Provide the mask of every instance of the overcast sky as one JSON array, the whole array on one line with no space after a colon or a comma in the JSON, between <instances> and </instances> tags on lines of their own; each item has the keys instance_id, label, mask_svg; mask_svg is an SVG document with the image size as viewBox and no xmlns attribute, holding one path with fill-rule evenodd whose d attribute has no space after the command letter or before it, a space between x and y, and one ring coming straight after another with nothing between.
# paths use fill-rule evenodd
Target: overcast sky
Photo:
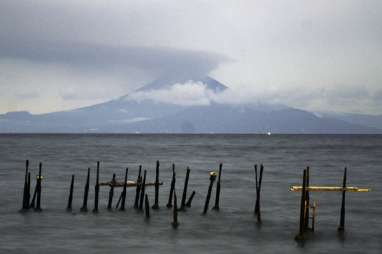
<instances>
[{"instance_id":1,"label":"overcast sky","mask_svg":"<svg viewBox=\"0 0 382 254\"><path fill-rule=\"evenodd\" d=\"M141 1L83 0L47 1L0 0L0 113L17 110L27 110L34 113L48 112L73 108L109 100L126 94L158 77L175 73L193 76L209 75L236 91L245 91L256 99L262 94L288 105L314 111L334 111L382 114L382 1L343 0L297 1L293 0L275 1L238 0L230 1L178 1Z\"/></svg>"}]
</instances>

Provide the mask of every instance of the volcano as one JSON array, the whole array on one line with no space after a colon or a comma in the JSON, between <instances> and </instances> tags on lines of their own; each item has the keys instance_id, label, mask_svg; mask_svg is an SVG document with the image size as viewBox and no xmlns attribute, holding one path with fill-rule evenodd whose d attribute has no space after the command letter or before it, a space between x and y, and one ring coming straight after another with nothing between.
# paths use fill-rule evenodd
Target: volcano
<instances>
[{"instance_id":1,"label":"volcano","mask_svg":"<svg viewBox=\"0 0 382 254\"><path fill-rule=\"evenodd\" d=\"M203 84L204 91L215 94L221 93L230 88L210 77L169 77L160 78L138 89L131 94L122 96L111 101L77 109L36 115L32 115L27 112L11 112L0 116L0 132L5 133L138 133L270 133L382 133L380 129L360 125L329 117L319 117L309 112L285 106L278 106L254 104L233 105L210 102L203 105L180 105L172 102L171 97L165 102L147 98L140 100L133 99L135 94L169 91L175 86L179 88L190 83Z\"/></svg>"}]
</instances>

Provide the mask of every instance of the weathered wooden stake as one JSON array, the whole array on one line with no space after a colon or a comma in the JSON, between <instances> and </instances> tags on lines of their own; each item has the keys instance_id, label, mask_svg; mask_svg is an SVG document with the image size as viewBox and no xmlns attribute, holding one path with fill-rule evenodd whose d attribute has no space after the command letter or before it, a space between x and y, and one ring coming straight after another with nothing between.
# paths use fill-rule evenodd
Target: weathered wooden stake
<instances>
[{"instance_id":1,"label":"weathered wooden stake","mask_svg":"<svg viewBox=\"0 0 382 254\"><path fill-rule=\"evenodd\" d=\"M158 160L156 163L156 172L155 189L155 197L154 206L153 204L152 209L159 209L159 167L160 165Z\"/></svg>"},{"instance_id":2,"label":"weathered wooden stake","mask_svg":"<svg viewBox=\"0 0 382 254\"><path fill-rule=\"evenodd\" d=\"M181 203L180 210L185 210L186 200L188 184L190 172L190 169L187 167L186 177L185 180L183 192Z\"/></svg>"},{"instance_id":3,"label":"weathered wooden stake","mask_svg":"<svg viewBox=\"0 0 382 254\"><path fill-rule=\"evenodd\" d=\"M27 193L26 204L26 208L29 209L30 207L30 202L31 192L30 194L31 190L31 174L32 173L28 172L28 178L27 182L28 180L27 187Z\"/></svg>"},{"instance_id":4,"label":"weathered wooden stake","mask_svg":"<svg viewBox=\"0 0 382 254\"><path fill-rule=\"evenodd\" d=\"M304 226L305 230L308 230L309 226L309 215L310 197L310 193L308 187L309 189L310 175L310 169L308 166L306 169L306 194L305 198L306 202L305 209L305 217Z\"/></svg>"},{"instance_id":5,"label":"weathered wooden stake","mask_svg":"<svg viewBox=\"0 0 382 254\"><path fill-rule=\"evenodd\" d=\"M307 175L306 169L304 169L303 174L303 180L301 196L300 211L300 212L299 233L296 235L295 240L300 241L300 240L304 240L304 230L305 214L306 196L306 173Z\"/></svg>"},{"instance_id":6,"label":"weathered wooden stake","mask_svg":"<svg viewBox=\"0 0 382 254\"><path fill-rule=\"evenodd\" d=\"M212 209L217 210L221 209L220 208L219 204L220 200L220 194L221 182L221 178L222 168L223 164L221 163L220 162L219 168L219 172L217 184L216 191L215 205L214 206Z\"/></svg>"},{"instance_id":7,"label":"weathered wooden stake","mask_svg":"<svg viewBox=\"0 0 382 254\"><path fill-rule=\"evenodd\" d=\"M136 209L138 208L139 200L140 191L141 189L142 179L141 175L142 165L139 166L139 171L137 179L136 192L134 204L134 208Z\"/></svg>"},{"instance_id":8,"label":"weathered wooden stake","mask_svg":"<svg viewBox=\"0 0 382 254\"><path fill-rule=\"evenodd\" d=\"M255 169L256 187L256 196L255 211L255 215L257 215L257 220L260 224L261 220L260 203L261 186L262 182L262 180L263 172L264 168L262 164L260 165L260 169L259 178L258 176L257 165L255 165Z\"/></svg>"},{"instance_id":9,"label":"weathered wooden stake","mask_svg":"<svg viewBox=\"0 0 382 254\"><path fill-rule=\"evenodd\" d=\"M36 206L35 210L38 211L42 211L41 206L41 192L42 172L42 164L40 161L39 166L39 172L37 180L36 189L37 197Z\"/></svg>"},{"instance_id":10,"label":"weathered wooden stake","mask_svg":"<svg viewBox=\"0 0 382 254\"><path fill-rule=\"evenodd\" d=\"M175 168L175 164L172 164L172 173L173 171L172 177L169 196L168 202L166 206L168 207L166 208L171 208L172 206L172 200L175 186L176 178Z\"/></svg>"},{"instance_id":11,"label":"weathered wooden stake","mask_svg":"<svg viewBox=\"0 0 382 254\"><path fill-rule=\"evenodd\" d=\"M203 213L204 214L206 214L208 209L210 199L211 195L211 191L212 191L213 184L216 178L216 174L215 172L211 172L210 175L210 182L207 194L204 208Z\"/></svg>"},{"instance_id":12,"label":"weathered wooden stake","mask_svg":"<svg viewBox=\"0 0 382 254\"><path fill-rule=\"evenodd\" d=\"M34 208L36 207L35 203L37 194L37 182L34 189L34 191L31 202L29 206L29 208Z\"/></svg>"},{"instance_id":13,"label":"weathered wooden stake","mask_svg":"<svg viewBox=\"0 0 382 254\"><path fill-rule=\"evenodd\" d=\"M186 207L190 208L192 204L192 202L196 192L194 191L193 191L186 204Z\"/></svg>"},{"instance_id":14,"label":"weathered wooden stake","mask_svg":"<svg viewBox=\"0 0 382 254\"><path fill-rule=\"evenodd\" d=\"M112 209L112 204L114 193L114 185L116 181L116 175L114 172L112 179L112 185L110 186L109 195L108 204L107 209L110 210Z\"/></svg>"},{"instance_id":15,"label":"weathered wooden stake","mask_svg":"<svg viewBox=\"0 0 382 254\"><path fill-rule=\"evenodd\" d=\"M145 215L146 219L149 219L150 217L150 208L148 196L149 195L145 194Z\"/></svg>"},{"instance_id":16,"label":"weathered wooden stake","mask_svg":"<svg viewBox=\"0 0 382 254\"><path fill-rule=\"evenodd\" d=\"M24 210L28 209L29 205L29 201L27 201L27 197L28 179L29 163L29 160L26 160L25 174L24 181L23 196L22 209Z\"/></svg>"},{"instance_id":17,"label":"weathered wooden stake","mask_svg":"<svg viewBox=\"0 0 382 254\"><path fill-rule=\"evenodd\" d=\"M122 199L123 195L123 191L122 191L119 197L116 205L116 209L118 209Z\"/></svg>"},{"instance_id":18,"label":"weathered wooden stake","mask_svg":"<svg viewBox=\"0 0 382 254\"><path fill-rule=\"evenodd\" d=\"M90 173L90 168L88 168L86 184L85 183L84 193L83 204L81 208L81 212L87 212L88 210L87 206L88 198L89 189Z\"/></svg>"},{"instance_id":19,"label":"weathered wooden stake","mask_svg":"<svg viewBox=\"0 0 382 254\"><path fill-rule=\"evenodd\" d=\"M173 228L177 228L179 224L178 219L178 213L177 198L175 190L174 189L173 196L174 194L174 199L173 216L173 220L172 224Z\"/></svg>"},{"instance_id":20,"label":"weathered wooden stake","mask_svg":"<svg viewBox=\"0 0 382 254\"><path fill-rule=\"evenodd\" d=\"M71 177L70 191L69 194L68 202L67 207L67 211L71 211L72 209L73 192L74 184L74 182L75 176L74 173Z\"/></svg>"},{"instance_id":21,"label":"weathered wooden stake","mask_svg":"<svg viewBox=\"0 0 382 254\"><path fill-rule=\"evenodd\" d=\"M93 212L96 213L98 212L99 195L99 175L100 163L101 162L97 161L96 177L95 192L94 199L95 197L94 203L94 207Z\"/></svg>"},{"instance_id":22,"label":"weathered wooden stake","mask_svg":"<svg viewBox=\"0 0 382 254\"><path fill-rule=\"evenodd\" d=\"M141 190L140 197L139 210L143 211L141 210L143 210L143 205L145 192L145 188L146 180L147 170L144 170L144 174L143 179Z\"/></svg>"},{"instance_id":23,"label":"weathered wooden stake","mask_svg":"<svg viewBox=\"0 0 382 254\"><path fill-rule=\"evenodd\" d=\"M347 169L345 166L343 178L343 183L342 200L341 205L340 220L340 224L338 228L339 233L340 232L343 232L345 229L345 197L346 189L347 173Z\"/></svg>"},{"instance_id":24,"label":"weathered wooden stake","mask_svg":"<svg viewBox=\"0 0 382 254\"><path fill-rule=\"evenodd\" d=\"M126 197L127 191L127 184L128 172L128 168L126 168L125 173L124 184L122 193L122 197L120 210L123 211L125 210Z\"/></svg>"}]
</instances>

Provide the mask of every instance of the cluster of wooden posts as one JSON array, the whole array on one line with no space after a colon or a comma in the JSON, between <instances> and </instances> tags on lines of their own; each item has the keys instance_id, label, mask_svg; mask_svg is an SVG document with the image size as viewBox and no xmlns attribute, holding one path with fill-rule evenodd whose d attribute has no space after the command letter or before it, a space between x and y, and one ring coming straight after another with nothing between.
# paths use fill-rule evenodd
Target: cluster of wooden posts
<instances>
[{"instance_id":1,"label":"cluster of wooden posts","mask_svg":"<svg viewBox=\"0 0 382 254\"><path fill-rule=\"evenodd\" d=\"M154 203L151 209L159 209L159 187L164 183L159 181L159 174L160 164L157 160L155 182L146 182L147 170L144 170L142 175L142 166L139 166L138 176L136 181L128 181L128 168L126 168L123 182L118 182L114 173L110 182L99 182L100 165L97 161L96 182L94 186L94 205L93 212L97 213L99 208L99 194L101 185L110 187L107 209L111 210L113 206L114 189L117 187L123 187L115 207L115 208L124 211L126 206L126 191L128 187L135 187L134 209L144 212L146 219L150 219L150 202L146 190L146 186L154 186L155 190ZM314 231L316 203L311 204L310 197L310 191L338 191L342 192L342 196L340 216L339 232L343 232L345 227L345 192L369 192L367 188L349 187L346 185L347 175L347 169L344 170L343 183L341 187L337 186L311 186L309 182L310 174L310 170L308 166L303 172L303 180L301 186L291 186L290 191L301 191L299 231L295 238L297 240L304 240L304 234L308 231ZM172 163L172 176L168 200L166 207L172 210L173 218L171 225L175 228L179 226L178 215L178 211L183 211L187 208L190 208L196 192L194 191L188 196L188 186L191 169L187 167L182 196L179 208L175 189L176 179L175 165ZM42 175L42 163L39 164L39 170L33 195L31 197L31 174L29 171L29 162L27 159L24 183L23 196L22 211L26 211L30 209L37 211L42 211L41 207ZM209 174L209 184L202 214L204 215L208 212L211 195L214 183L217 177L215 204L212 209L216 210L220 209L221 180L223 163L220 163L218 172L212 171ZM260 200L261 189L264 166L254 165L256 189L256 197L254 211L258 223L261 223ZM88 168L86 181L84 189L83 202L80 212L88 212L88 198L90 183L90 168ZM75 175L72 175L67 206L67 211L72 211L73 189L74 187ZM309 209L312 209L312 215L309 217ZM309 219L311 219L311 225L309 228Z\"/></svg>"},{"instance_id":2,"label":"cluster of wooden posts","mask_svg":"<svg viewBox=\"0 0 382 254\"><path fill-rule=\"evenodd\" d=\"M100 163L98 160L96 172L96 182L94 186L94 207L92 211L97 213L99 208L99 194L101 186L110 186L107 209L111 210L113 206L114 189L117 187L123 187L115 207L121 211L125 210L126 204L126 191L128 187L136 187L134 203L134 209L144 212L146 218L150 219L150 202L146 190L146 186L154 186L155 190L154 203L151 209L159 209L159 187L164 183L159 181L159 172L160 164L158 160L156 163L156 173L155 182L152 183L146 182L147 170L144 170L142 175L142 166L139 166L138 176L136 181L128 181L128 168L126 168L123 182L116 181L116 176L114 173L110 182L100 182L99 178L100 168ZM172 163L172 176L168 200L166 207L173 210L173 220L170 224L175 228L179 226L178 215L178 211L183 211L191 207L193 199L196 193L194 190L189 197L187 194L189 179L191 170L187 167L182 196L179 208L175 189L176 179L175 165ZM24 186L22 211L26 211L33 207L37 211L42 211L41 206L41 185L43 177L41 173L42 167L42 163L39 164L39 173L36 179L36 185L32 201L30 200L31 182L31 174L29 171L29 162L27 159L26 166ZM207 214L211 197L212 190L214 183L217 177L215 204L212 209L215 210L220 210L221 179L223 164L220 163L218 172L210 171L210 181L202 214ZM260 194L263 171L264 167L260 165L259 177L258 174L258 166L255 164L256 191L255 212L258 222L261 222L260 209ZM90 168L88 168L86 181L84 189L83 202L80 212L88 212L88 197L90 185ZM72 211L72 204L75 175L71 175L71 179L67 207L67 211ZM38 202L35 204L35 199Z\"/></svg>"},{"instance_id":3,"label":"cluster of wooden posts","mask_svg":"<svg viewBox=\"0 0 382 254\"><path fill-rule=\"evenodd\" d=\"M298 241L304 240L305 236L304 237L305 233L309 231L314 232L316 202L311 203L310 198L310 192L341 192L342 194L340 214L340 219L338 228L338 232L344 232L345 228L345 192L369 192L369 188L347 187L347 168L344 169L344 172L342 186L310 186L310 168L308 167L303 170L302 186L291 186L290 191L301 191L300 214L299 227L299 231L295 238ZM312 209L312 216L309 215L309 209ZM309 219L311 219L311 225L309 228Z\"/></svg>"}]
</instances>

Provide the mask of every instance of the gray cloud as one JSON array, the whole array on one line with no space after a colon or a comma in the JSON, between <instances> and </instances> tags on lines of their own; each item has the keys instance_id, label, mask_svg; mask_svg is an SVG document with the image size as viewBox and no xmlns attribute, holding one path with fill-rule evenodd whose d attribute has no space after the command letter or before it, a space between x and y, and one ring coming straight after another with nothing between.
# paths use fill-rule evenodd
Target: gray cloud
<instances>
[{"instance_id":1,"label":"gray cloud","mask_svg":"<svg viewBox=\"0 0 382 254\"><path fill-rule=\"evenodd\" d=\"M48 64L64 64L71 68L77 68L107 72L116 72L114 71L126 72L137 69L143 70L146 74L150 74L155 76L162 75L178 75L201 76L206 75L218 66L222 62L227 59L220 55L202 51L165 48L133 47L116 47L100 45L83 44L75 43L71 44L65 43L52 43L32 41L26 43L3 43L0 47L0 58L15 58Z\"/></svg>"},{"instance_id":2,"label":"gray cloud","mask_svg":"<svg viewBox=\"0 0 382 254\"><path fill-rule=\"evenodd\" d=\"M39 101L49 101L37 108L37 103L25 105L2 94L0 100L0 112L20 107L36 111L67 108L106 100L130 91L161 75L177 75L196 76L208 73L238 92L245 91L249 94L267 94L272 90L272 97L283 103L313 110L331 109L333 101L338 104L337 110L382 113L381 105L376 101L381 97L379 88L382 83L382 0L341 0L335 1L325 0L310 2L301 0L279 1L253 0L233 1L204 0L186 1L167 0L163 1L150 0L144 1L116 0L71 0L61 1L37 0L32 2L27 0L2 0L0 6L0 87L6 87L13 95L23 91L28 93L37 91L40 95ZM70 104L62 105L60 100L71 97Z\"/></svg>"}]
</instances>

